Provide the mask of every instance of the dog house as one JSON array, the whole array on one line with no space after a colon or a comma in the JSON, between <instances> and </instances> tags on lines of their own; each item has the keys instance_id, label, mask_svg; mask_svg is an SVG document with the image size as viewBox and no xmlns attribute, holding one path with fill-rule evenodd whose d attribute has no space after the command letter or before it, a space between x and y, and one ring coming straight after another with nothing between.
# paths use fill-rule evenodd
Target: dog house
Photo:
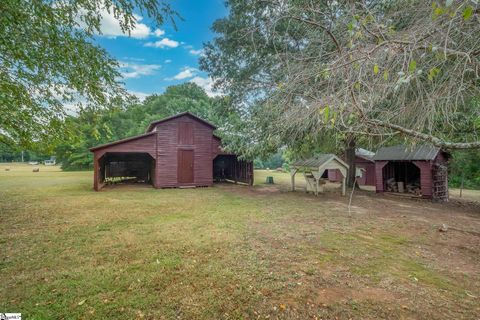
<instances>
[{"instance_id":1,"label":"dog house","mask_svg":"<svg viewBox=\"0 0 480 320\"><path fill-rule=\"evenodd\" d=\"M349 167L346 163L334 154L321 154L312 158L304 160L298 160L291 165L291 183L292 191L295 191L295 176L297 172L301 171L306 181L306 192L312 191L317 196L319 192L323 192L323 184L325 184L328 179L328 170L338 170L342 176L342 195L345 195L346 189L346 178Z\"/></svg>"}]
</instances>

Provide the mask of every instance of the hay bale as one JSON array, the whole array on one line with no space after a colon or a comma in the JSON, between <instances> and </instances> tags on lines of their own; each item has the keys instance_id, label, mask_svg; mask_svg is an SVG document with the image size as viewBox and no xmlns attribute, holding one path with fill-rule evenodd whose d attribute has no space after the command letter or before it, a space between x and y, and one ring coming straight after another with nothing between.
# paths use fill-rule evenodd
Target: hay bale
<instances>
[{"instance_id":1,"label":"hay bale","mask_svg":"<svg viewBox=\"0 0 480 320\"><path fill-rule=\"evenodd\" d=\"M10 168L6 167L8 168L5 168L5 171L10 171Z\"/></svg>"},{"instance_id":2,"label":"hay bale","mask_svg":"<svg viewBox=\"0 0 480 320\"><path fill-rule=\"evenodd\" d=\"M39 172L39 168L37 167L38 168L33 168L33 170L31 171L35 172Z\"/></svg>"}]
</instances>

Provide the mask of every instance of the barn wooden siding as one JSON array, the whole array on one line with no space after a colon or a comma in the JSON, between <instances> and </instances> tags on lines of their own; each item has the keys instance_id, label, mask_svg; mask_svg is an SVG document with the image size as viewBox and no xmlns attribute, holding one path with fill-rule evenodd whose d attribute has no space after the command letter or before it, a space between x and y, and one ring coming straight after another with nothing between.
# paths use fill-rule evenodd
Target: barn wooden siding
<instances>
[{"instance_id":1,"label":"barn wooden siding","mask_svg":"<svg viewBox=\"0 0 480 320\"><path fill-rule=\"evenodd\" d=\"M157 174L157 179L155 187L159 188L166 187L191 186L209 186L213 185L212 164L213 159L216 154L212 153L213 135L213 128L186 115L156 125L154 131L156 132L158 149L157 154L157 164L156 168ZM189 183L185 183L177 181L178 171L178 158L179 150L189 150L193 151L193 182Z\"/></svg>"},{"instance_id":2,"label":"barn wooden siding","mask_svg":"<svg viewBox=\"0 0 480 320\"><path fill-rule=\"evenodd\" d=\"M422 197L427 198L432 198L432 161L413 161L413 164L420 169L420 187L422 195Z\"/></svg>"},{"instance_id":3,"label":"barn wooden siding","mask_svg":"<svg viewBox=\"0 0 480 320\"><path fill-rule=\"evenodd\" d=\"M375 161L375 173L376 179L375 177L376 191L377 193L381 193L384 192L385 188L384 187L383 174L383 170L384 166L389 162L387 161Z\"/></svg>"},{"instance_id":4,"label":"barn wooden siding","mask_svg":"<svg viewBox=\"0 0 480 320\"><path fill-rule=\"evenodd\" d=\"M107 152L112 153L148 153L155 161L156 155L156 138L154 133L147 134L129 139L121 140L114 144L110 144L106 146L95 149L94 154L94 189L98 190L102 188L105 175L104 159Z\"/></svg>"},{"instance_id":5,"label":"barn wooden siding","mask_svg":"<svg viewBox=\"0 0 480 320\"><path fill-rule=\"evenodd\" d=\"M137 160L130 160L136 155L140 158L145 159L144 154L148 154L152 159L143 163L149 168L142 168L141 176L146 176L145 171L154 188L200 186L211 186L213 182L213 173L214 159L219 155L228 155L233 157L231 164L237 178L243 182L253 182L253 164L249 161L239 161L234 154L226 153L221 149L221 139L213 134L215 127L211 124L189 113L184 113L155 122L150 125L146 134L110 143L89 149L94 153L94 190L99 190L103 185L106 173L118 173L118 177L125 172L139 171ZM108 158L123 157L130 163L117 164L109 163ZM110 164L116 168L109 168ZM115 159L111 161L121 162Z\"/></svg>"}]
</instances>

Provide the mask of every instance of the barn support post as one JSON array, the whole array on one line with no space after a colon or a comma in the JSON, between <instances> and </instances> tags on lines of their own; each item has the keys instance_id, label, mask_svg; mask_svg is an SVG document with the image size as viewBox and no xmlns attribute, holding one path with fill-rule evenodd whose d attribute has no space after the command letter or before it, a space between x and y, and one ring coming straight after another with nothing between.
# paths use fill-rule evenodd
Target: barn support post
<instances>
[{"instance_id":1,"label":"barn support post","mask_svg":"<svg viewBox=\"0 0 480 320\"><path fill-rule=\"evenodd\" d=\"M290 171L291 177L291 185L292 191L295 191L295 176L298 170L298 169L295 168Z\"/></svg>"},{"instance_id":2,"label":"barn support post","mask_svg":"<svg viewBox=\"0 0 480 320\"><path fill-rule=\"evenodd\" d=\"M383 193L384 191L384 185L383 172L383 168L387 165L388 161L375 161L375 180L376 192L379 193Z\"/></svg>"},{"instance_id":3,"label":"barn support post","mask_svg":"<svg viewBox=\"0 0 480 320\"><path fill-rule=\"evenodd\" d=\"M105 170L105 152L99 151L94 154L94 184L93 186L95 191L98 191L103 187L106 173Z\"/></svg>"},{"instance_id":4,"label":"barn support post","mask_svg":"<svg viewBox=\"0 0 480 320\"><path fill-rule=\"evenodd\" d=\"M253 161L249 161L249 185L252 186L253 186L254 182L254 172Z\"/></svg>"},{"instance_id":5,"label":"barn support post","mask_svg":"<svg viewBox=\"0 0 480 320\"><path fill-rule=\"evenodd\" d=\"M433 196L433 191L432 186L433 182L432 171L432 166L431 162L423 161L412 161L412 162L420 171L420 187L423 199L424 198L432 198Z\"/></svg>"},{"instance_id":6,"label":"barn support post","mask_svg":"<svg viewBox=\"0 0 480 320\"><path fill-rule=\"evenodd\" d=\"M94 159L94 182L93 187L95 191L99 191L99 162L98 164L99 160L95 154Z\"/></svg>"}]
</instances>

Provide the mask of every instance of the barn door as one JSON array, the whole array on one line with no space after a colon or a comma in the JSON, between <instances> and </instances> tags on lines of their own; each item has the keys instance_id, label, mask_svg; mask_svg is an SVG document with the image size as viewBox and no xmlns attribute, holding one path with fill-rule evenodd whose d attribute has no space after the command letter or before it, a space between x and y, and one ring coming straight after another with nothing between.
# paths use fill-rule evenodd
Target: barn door
<instances>
[{"instance_id":1,"label":"barn door","mask_svg":"<svg viewBox=\"0 0 480 320\"><path fill-rule=\"evenodd\" d=\"M194 164L193 159L194 159L193 154L194 156L193 150L178 150L178 160L177 175L178 183L194 183L194 174L193 169Z\"/></svg>"}]
</instances>

